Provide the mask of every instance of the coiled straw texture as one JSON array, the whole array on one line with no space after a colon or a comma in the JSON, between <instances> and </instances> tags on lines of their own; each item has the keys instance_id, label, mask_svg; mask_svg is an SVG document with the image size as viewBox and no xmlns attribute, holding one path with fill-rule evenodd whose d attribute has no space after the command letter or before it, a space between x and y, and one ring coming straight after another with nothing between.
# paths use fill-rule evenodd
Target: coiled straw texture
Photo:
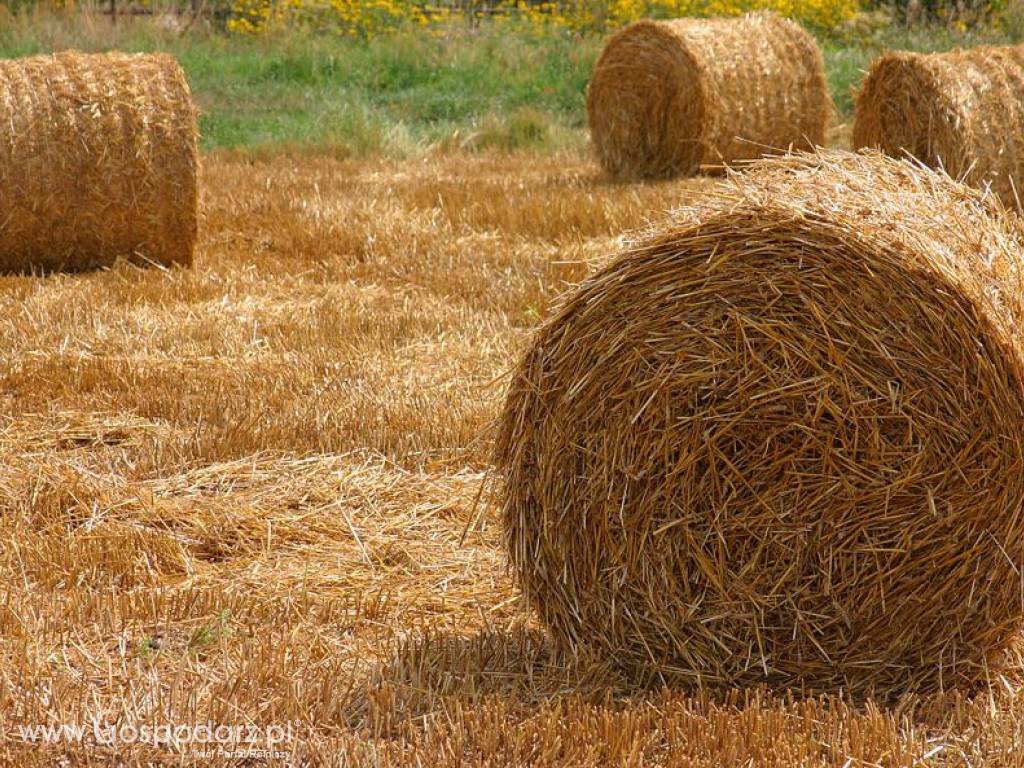
<instances>
[{"instance_id":1,"label":"coiled straw texture","mask_svg":"<svg viewBox=\"0 0 1024 768\"><path fill-rule=\"evenodd\" d=\"M1023 224L991 198L927 169L882 154L796 155L764 161L730 178L694 207L684 208L577 288L537 333L511 381L497 445L508 553L527 600L564 646L593 648L634 673L692 683L873 691L882 696L976 684L985 677L1019 628L1022 611L1020 564L1024 562L1024 335Z\"/></svg>"}]
</instances>

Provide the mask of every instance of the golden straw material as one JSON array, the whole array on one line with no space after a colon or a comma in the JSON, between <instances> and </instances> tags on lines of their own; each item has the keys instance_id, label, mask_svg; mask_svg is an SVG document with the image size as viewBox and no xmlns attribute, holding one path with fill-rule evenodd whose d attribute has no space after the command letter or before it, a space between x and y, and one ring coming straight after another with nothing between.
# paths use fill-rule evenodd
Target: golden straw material
<instances>
[{"instance_id":1,"label":"golden straw material","mask_svg":"<svg viewBox=\"0 0 1024 768\"><path fill-rule=\"evenodd\" d=\"M1009 208L1017 208L1024 163L1024 46L1007 47L983 47L940 54L890 53L876 59L857 97L853 141L855 147L876 147L896 157L912 156L932 167L939 167L975 186L990 186Z\"/></svg>"},{"instance_id":2,"label":"golden straw material","mask_svg":"<svg viewBox=\"0 0 1024 768\"><path fill-rule=\"evenodd\" d=\"M169 55L85 54L70 52L0 62L0 271L86 269L110 264L120 256L137 263L191 264L197 228L197 189L196 117L189 88L179 64Z\"/></svg>"},{"instance_id":3,"label":"golden straw material","mask_svg":"<svg viewBox=\"0 0 1024 768\"><path fill-rule=\"evenodd\" d=\"M764 160L721 184L584 282L538 332L512 379L498 439L507 548L524 594L559 641L570 647L592 646L628 669L694 683L792 686L894 694L970 685L983 679L1021 622L1024 595L1024 350L1023 224L993 199L929 169L883 156L822 153Z\"/></svg>"},{"instance_id":4,"label":"golden straw material","mask_svg":"<svg viewBox=\"0 0 1024 768\"><path fill-rule=\"evenodd\" d=\"M602 166L613 175L627 177L660 177L695 174L701 167L757 158L771 150L808 149L823 144L832 110L821 51L812 36L794 22L765 11L733 19L685 19L637 22L612 36L596 64L588 90L587 109L593 144Z\"/></svg>"}]
</instances>

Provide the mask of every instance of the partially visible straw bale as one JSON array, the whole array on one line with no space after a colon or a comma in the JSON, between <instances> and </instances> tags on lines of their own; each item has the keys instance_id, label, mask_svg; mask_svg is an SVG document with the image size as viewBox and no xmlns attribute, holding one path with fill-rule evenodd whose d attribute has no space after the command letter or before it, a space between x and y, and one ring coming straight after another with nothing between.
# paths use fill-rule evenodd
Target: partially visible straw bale
<instances>
[{"instance_id":1,"label":"partially visible straw bale","mask_svg":"<svg viewBox=\"0 0 1024 768\"><path fill-rule=\"evenodd\" d=\"M1005 214L999 202L933 171L883 156L825 153L769 159L730 179L620 255L578 288L536 334L511 383L497 445L508 553L526 597L558 640L570 648L593 647L633 672L704 684L799 686L888 694L972 685L984 679L1021 624L1024 551L1024 222Z\"/></svg>"},{"instance_id":2,"label":"partially visible straw bale","mask_svg":"<svg viewBox=\"0 0 1024 768\"><path fill-rule=\"evenodd\" d=\"M191 264L197 228L196 152L196 118L187 81L178 63L168 55L85 54L70 52L0 62L0 270L12 272L86 269L106 265L121 257L137 263Z\"/></svg>"},{"instance_id":3,"label":"partially visible straw bale","mask_svg":"<svg viewBox=\"0 0 1024 768\"><path fill-rule=\"evenodd\" d=\"M627 177L660 177L695 174L701 166L715 166L759 157L769 150L808 149L823 144L832 110L822 54L814 38L796 23L767 11L732 19L680 19L668 21L640 21L621 30L610 39L596 64L588 90L587 109L593 144L602 166L612 175Z\"/></svg>"},{"instance_id":4,"label":"partially visible straw bale","mask_svg":"<svg viewBox=\"0 0 1024 768\"><path fill-rule=\"evenodd\" d=\"M951 175L975 186L990 186L1008 207L1016 208L1024 166L1024 46L1004 47L982 47L939 54L888 53L875 60L857 97L853 140L854 148L876 147L896 157L912 156L932 167L943 168Z\"/></svg>"}]
</instances>

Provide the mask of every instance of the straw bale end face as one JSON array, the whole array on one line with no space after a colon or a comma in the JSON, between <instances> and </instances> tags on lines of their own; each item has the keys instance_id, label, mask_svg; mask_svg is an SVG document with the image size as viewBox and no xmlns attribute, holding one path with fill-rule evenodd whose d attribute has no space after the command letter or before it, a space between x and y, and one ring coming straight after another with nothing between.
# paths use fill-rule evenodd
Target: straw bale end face
<instances>
[{"instance_id":1,"label":"straw bale end face","mask_svg":"<svg viewBox=\"0 0 1024 768\"><path fill-rule=\"evenodd\" d=\"M821 154L771 160L733 178L581 285L538 332L511 382L497 445L508 553L528 601L564 645L594 647L630 670L690 683L788 686L896 695L978 682L1018 628L1021 617L1019 568L1024 561L1024 361L1020 345L1023 231L988 198L931 171L880 156Z\"/></svg>"},{"instance_id":2,"label":"straw bale end face","mask_svg":"<svg viewBox=\"0 0 1024 768\"><path fill-rule=\"evenodd\" d=\"M991 187L1007 207L1018 208L1023 163L1017 147L1022 143L1017 137L1024 122L1024 46L983 46L938 54L902 52L887 53L874 61L856 100L853 140L854 148L877 148L897 158L911 156L931 167L940 168L976 187Z\"/></svg>"},{"instance_id":3,"label":"straw bale end face","mask_svg":"<svg viewBox=\"0 0 1024 768\"><path fill-rule=\"evenodd\" d=\"M110 264L120 257L140 264L191 265L197 230L197 177L196 117L188 85L179 64L169 55L67 53L0 61L0 231L0 271L15 272L89 269Z\"/></svg>"},{"instance_id":4,"label":"straw bale end face","mask_svg":"<svg viewBox=\"0 0 1024 768\"><path fill-rule=\"evenodd\" d=\"M701 69L701 63L669 25L653 21L640 21L618 32L609 40L597 64L588 91L587 109L593 144L602 163L609 172L617 176L666 177L679 173L694 174L707 153L708 110L714 110Z\"/></svg>"},{"instance_id":5,"label":"straw bale end face","mask_svg":"<svg viewBox=\"0 0 1024 768\"><path fill-rule=\"evenodd\" d=\"M884 55L874 62L870 72L857 96L853 142L854 148L877 148L896 158L910 156L931 167L942 167L955 177L967 160L967 122L937 60L921 54L898 52Z\"/></svg>"},{"instance_id":6,"label":"straw bale end face","mask_svg":"<svg viewBox=\"0 0 1024 768\"><path fill-rule=\"evenodd\" d=\"M662 177L693 174L775 150L812 148L823 142L832 110L821 51L812 37L796 23L764 11L735 19L684 19L636 22L611 37L596 64L587 94L587 111L593 145L601 165L611 174L621 177Z\"/></svg>"}]
</instances>

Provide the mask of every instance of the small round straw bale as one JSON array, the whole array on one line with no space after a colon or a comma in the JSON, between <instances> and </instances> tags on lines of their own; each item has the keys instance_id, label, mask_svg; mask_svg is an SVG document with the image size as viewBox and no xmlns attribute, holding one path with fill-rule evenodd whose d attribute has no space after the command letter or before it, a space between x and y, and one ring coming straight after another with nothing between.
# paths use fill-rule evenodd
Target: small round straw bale
<instances>
[{"instance_id":1,"label":"small round straw bale","mask_svg":"<svg viewBox=\"0 0 1024 768\"><path fill-rule=\"evenodd\" d=\"M856 100L853 142L855 148L876 147L898 158L910 155L932 167L941 168L975 186L991 186L1007 207L1016 208L1024 166L1024 47L985 47L940 54L888 53L875 60Z\"/></svg>"},{"instance_id":2,"label":"small round straw bale","mask_svg":"<svg viewBox=\"0 0 1024 768\"><path fill-rule=\"evenodd\" d=\"M602 165L610 174L623 177L660 177L695 174L701 166L714 166L759 157L769 150L806 149L823 144L832 108L821 51L813 37L797 24L767 11L732 19L687 19L636 22L612 36L598 60L588 89L587 108L593 146Z\"/></svg>"},{"instance_id":3,"label":"small round straw bale","mask_svg":"<svg viewBox=\"0 0 1024 768\"><path fill-rule=\"evenodd\" d=\"M538 332L512 379L497 441L507 550L525 596L557 638L569 648L591 646L640 676L655 673L686 682L890 693L974 684L1010 641L1022 617L1020 566L1024 563L1024 265L1024 223L1006 214L998 201L936 172L876 153L794 155L756 163L748 174L734 174L693 207L683 209L582 284Z\"/></svg>"},{"instance_id":4,"label":"small round straw bale","mask_svg":"<svg viewBox=\"0 0 1024 768\"><path fill-rule=\"evenodd\" d=\"M191 264L197 228L197 174L196 118L187 81L178 63L168 55L85 54L70 52L0 62L0 270L10 272L86 269L110 264L120 256L137 263Z\"/></svg>"}]
</instances>

